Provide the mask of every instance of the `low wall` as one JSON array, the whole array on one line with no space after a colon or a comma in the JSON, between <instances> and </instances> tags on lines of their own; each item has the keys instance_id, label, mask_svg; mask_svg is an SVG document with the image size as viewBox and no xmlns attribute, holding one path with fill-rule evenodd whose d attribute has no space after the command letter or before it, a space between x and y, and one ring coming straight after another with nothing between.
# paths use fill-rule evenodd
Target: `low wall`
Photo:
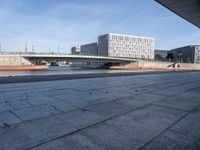
<instances>
[{"instance_id":1,"label":"low wall","mask_svg":"<svg viewBox=\"0 0 200 150\"><path fill-rule=\"evenodd\" d=\"M169 70L173 69L173 62L169 62L155 61L146 61L142 60L137 64L139 64L139 68L144 69L162 69Z\"/></svg>"},{"instance_id":2,"label":"low wall","mask_svg":"<svg viewBox=\"0 0 200 150\"><path fill-rule=\"evenodd\" d=\"M110 68L113 69L127 69L131 70L135 69L136 70L142 69L155 70L173 70L172 62L168 62L154 61L150 61L140 60L140 61L132 63L122 66L114 66Z\"/></svg>"},{"instance_id":3,"label":"low wall","mask_svg":"<svg viewBox=\"0 0 200 150\"><path fill-rule=\"evenodd\" d=\"M189 69L192 70L190 69L195 70L200 70L200 64L196 64L184 63L178 63L176 67L182 69Z\"/></svg>"},{"instance_id":4,"label":"low wall","mask_svg":"<svg viewBox=\"0 0 200 150\"><path fill-rule=\"evenodd\" d=\"M5 55L0 55L0 66L29 66L33 65L32 63L24 58L19 56Z\"/></svg>"},{"instance_id":5,"label":"low wall","mask_svg":"<svg viewBox=\"0 0 200 150\"><path fill-rule=\"evenodd\" d=\"M140 60L140 61L133 63L122 66L114 66L110 68L113 69L122 69L137 70L141 69L144 70L174 70L174 66L173 68L174 62L170 62L154 61ZM178 70L200 70L200 64L196 64L182 63L178 63L175 65L175 69Z\"/></svg>"},{"instance_id":6,"label":"low wall","mask_svg":"<svg viewBox=\"0 0 200 150\"><path fill-rule=\"evenodd\" d=\"M44 70L48 69L48 66L0 66L0 71L18 71L21 70L19 71L24 70Z\"/></svg>"}]
</instances>

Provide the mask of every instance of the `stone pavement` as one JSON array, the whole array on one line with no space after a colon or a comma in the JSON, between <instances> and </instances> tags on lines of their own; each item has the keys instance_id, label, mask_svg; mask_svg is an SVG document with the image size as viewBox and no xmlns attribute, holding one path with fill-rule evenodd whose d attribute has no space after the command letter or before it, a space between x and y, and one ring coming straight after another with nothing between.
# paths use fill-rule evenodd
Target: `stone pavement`
<instances>
[{"instance_id":1,"label":"stone pavement","mask_svg":"<svg viewBox=\"0 0 200 150\"><path fill-rule=\"evenodd\" d=\"M178 150L186 149L188 150L193 149L200 150L200 72L189 72L187 73L161 74L114 77L86 79L55 81L27 83L5 84L0 84L0 150L20 150L24 149L39 150L105 150L129 150L140 149L144 150L149 149L169 150L173 149Z\"/></svg>"}]
</instances>

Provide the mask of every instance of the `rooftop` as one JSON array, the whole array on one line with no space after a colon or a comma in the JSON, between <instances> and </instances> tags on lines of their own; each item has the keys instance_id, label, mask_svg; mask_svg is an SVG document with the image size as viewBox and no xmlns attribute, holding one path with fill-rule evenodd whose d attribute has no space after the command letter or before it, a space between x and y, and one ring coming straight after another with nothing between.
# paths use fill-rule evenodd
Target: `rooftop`
<instances>
[{"instance_id":1,"label":"rooftop","mask_svg":"<svg viewBox=\"0 0 200 150\"><path fill-rule=\"evenodd\" d=\"M173 50L179 49L182 48L186 48L191 47L189 48L194 47L200 47L200 45L189 45L185 46L172 49Z\"/></svg>"},{"instance_id":2,"label":"rooftop","mask_svg":"<svg viewBox=\"0 0 200 150\"><path fill-rule=\"evenodd\" d=\"M101 35L99 36L110 35L125 36L128 37L141 38L145 38L155 40L155 38L149 37L140 36L130 35L123 34L115 33L106 33L108 34Z\"/></svg>"}]
</instances>

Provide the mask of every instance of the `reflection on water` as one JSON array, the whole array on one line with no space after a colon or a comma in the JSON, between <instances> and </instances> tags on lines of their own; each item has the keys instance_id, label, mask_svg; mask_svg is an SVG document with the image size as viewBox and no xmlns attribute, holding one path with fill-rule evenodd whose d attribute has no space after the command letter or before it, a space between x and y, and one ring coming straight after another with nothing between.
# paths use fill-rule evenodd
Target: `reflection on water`
<instances>
[{"instance_id":1,"label":"reflection on water","mask_svg":"<svg viewBox=\"0 0 200 150\"><path fill-rule=\"evenodd\" d=\"M78 68L74 68L67 66L49 66L49 69L47 70L38 70L22 71L0 71L0 76L25 76L42 75L51 75L68 74L83 74L100 73L113 73L126 72L130 72L132 71L121 70L117 70L101 69L88 69Z\"/></svg>"}]
</instances>

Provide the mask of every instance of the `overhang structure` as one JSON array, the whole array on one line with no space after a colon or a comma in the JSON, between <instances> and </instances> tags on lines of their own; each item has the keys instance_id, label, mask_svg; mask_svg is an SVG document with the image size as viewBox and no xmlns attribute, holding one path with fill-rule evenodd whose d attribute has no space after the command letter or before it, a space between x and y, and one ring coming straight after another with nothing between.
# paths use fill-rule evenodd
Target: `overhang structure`
<instances>
[{"instance_id":1,"label":"overhang structure","mask_svg":"<svg viewBox=\"0 0 200 150\"><path fill-rule=\"evenodd\" d=\"M173 12L179 16L183 18L193 24L199 28L200 28L200 0L155 0L159 3Z\"/></svg>"}]
</instances>

